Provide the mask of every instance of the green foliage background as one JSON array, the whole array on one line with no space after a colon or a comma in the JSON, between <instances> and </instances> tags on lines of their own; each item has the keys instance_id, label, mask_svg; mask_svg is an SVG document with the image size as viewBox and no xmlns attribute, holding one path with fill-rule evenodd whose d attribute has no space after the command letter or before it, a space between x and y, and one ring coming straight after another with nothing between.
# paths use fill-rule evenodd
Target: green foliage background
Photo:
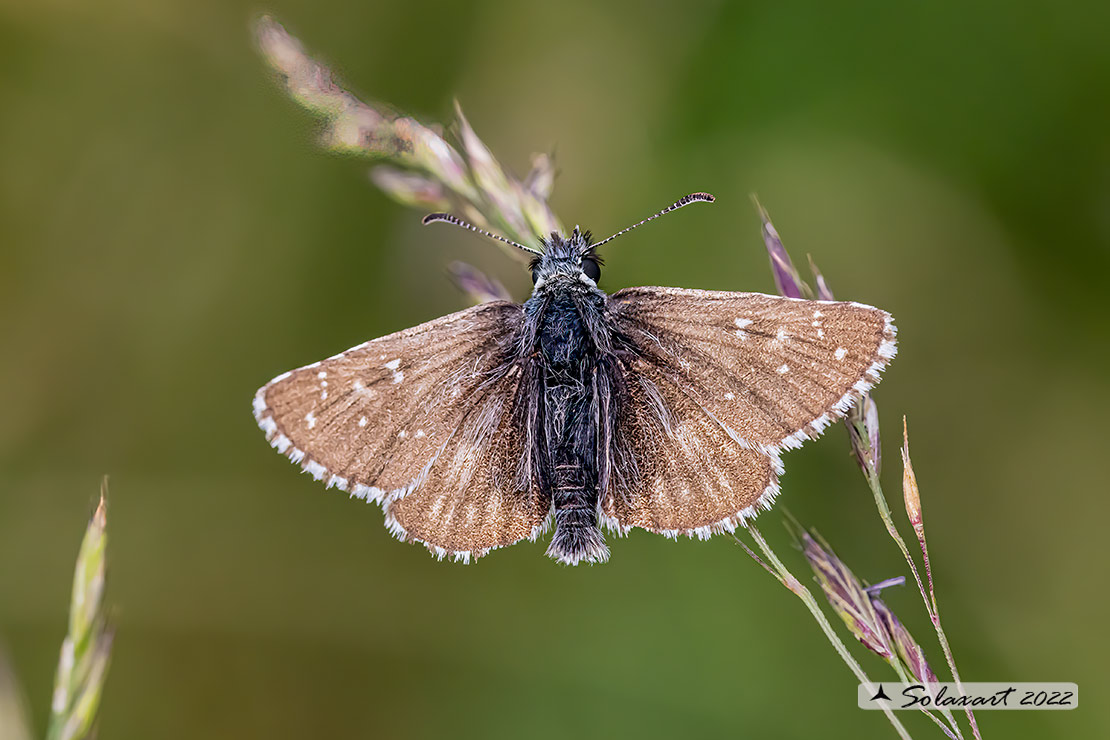
<instances>
[{"instance_id":1,"label":"green foliage background","mask_svg":"<svg viewBox=\"0 0 1110 740\"><path fill-rule=\"evenodd\" d=\"M359 92L430 120L449 121L453 95L503 162L523 175L531 152L557 147L556 213L606 235L697 189L715 193L717 205L686 209L612 245L602 287L653 284L736 290L773 290L749 194L757 191L796 260L811 252L838 296L883 306L898 318L901 351L877 393L885 430L888 490L898 491L900 414L907 413L945 622L965 680L1077 680L1087 701L1074 713L981 713L985 738L1107 737L1105 661L1108 394L1106 282L1110 256L1110 9L1105 2L747 3L290 2L3 0L0 14L0 628L41 732L66 615L74 557L102 472L112 473L110 591L118 631L100 727L103 738L386 737L894 737L882 716L854 708L854 682L799 604L727 539L676 543L639 532L613 545L608 566L562 569L542 557L542 544L522 544L468 567L443 564L388 537L377 510L316 485L268 448L249 413L253 390L277 373L464 305L445 275L450 259L472 261L526 296L528 275L487 242L449 229L430 230L368 185L365 164L316 150L311 117L287 100L252 49L247 24L258 11L272 12ZM874 581L904 572L838 428L788 457L782 504L823 533L861 577ZM923 643L929 631L912 588L883 596ZM760 522L803 573L774 512ZM875 656L860 655L871 675L887 675ZM919 738L937 730L906 716Z\"/></svg>"}]
</instances>

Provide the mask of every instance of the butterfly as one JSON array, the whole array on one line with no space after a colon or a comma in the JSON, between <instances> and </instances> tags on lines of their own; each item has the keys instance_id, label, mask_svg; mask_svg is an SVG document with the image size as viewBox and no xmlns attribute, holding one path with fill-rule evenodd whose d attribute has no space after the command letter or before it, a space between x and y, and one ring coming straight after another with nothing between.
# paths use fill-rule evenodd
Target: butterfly
<instances>
[{"instance_id":1,"label":"butterfly","mask_svg":"<svg viewBox=\"0 0 1110 740\"><path fill-rule=\"evenodd\" d=\"M627 231L690 203L714 201L708 193L695 193L596 244L588 232L552 233L534 250L445 214L429 214L424 223L442 221L462 226L531 253L532 295L524 304L494 300L359 345L327 359L277 376L256 393L253 413L271 445L319 481L382 507L388 530L400 540L421 542L438 557L468 562L501 547L537 538L555 523L546 554L562 563L603 562L610 556L601 528L623 536L634 526L672 538L729 532L771 505L779 491L783 452L819 435L872 388L897 348L890 314L860 303L805 300L760 294L657 287L626 288L609 295L597 288L602 263L597 248Z\"/></svg>"}]
</instances>

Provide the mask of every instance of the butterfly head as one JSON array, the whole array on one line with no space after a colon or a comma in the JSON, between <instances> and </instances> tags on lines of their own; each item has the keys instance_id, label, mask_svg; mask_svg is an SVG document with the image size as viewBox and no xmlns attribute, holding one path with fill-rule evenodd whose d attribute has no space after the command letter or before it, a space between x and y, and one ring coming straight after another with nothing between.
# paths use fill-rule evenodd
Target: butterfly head
<instances>
[{"instance_id":1,"label":"butterfly head","mask_svg":"<svg viewBox=\"0 0 1110 740\"><path fill-rule=\"evenodd\" d=\"M574 284L578 283L595 288L600 277L601 258L595 252L590 232L582 232L576 227L568 238L554 232L543 242L544 250L532 260L530 267L534 284L537 290L549 283L557 282Z\"/></svg>"}]
</instances>

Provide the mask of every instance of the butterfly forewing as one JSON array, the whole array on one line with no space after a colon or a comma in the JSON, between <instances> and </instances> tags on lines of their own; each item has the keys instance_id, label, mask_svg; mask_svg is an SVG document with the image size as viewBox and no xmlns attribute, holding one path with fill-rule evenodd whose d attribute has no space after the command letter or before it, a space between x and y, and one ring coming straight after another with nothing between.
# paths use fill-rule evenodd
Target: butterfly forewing
<instances>
[{"instance_id":1,"label":"butterfly forewing","mask_svg":"<svg viewBox=\"0 0 1110 740\"><path fill-rule=\"evenodd\" d=\"M600 504L604 524L623 532L634 526L670 536L681 534L704 537L733 529L745 519L755 514L758 507L768 507L777 493L778 458L737 444L727 431L670 380L659 368L642 358L627 361L611 389L618 408L609 442L611 471Z\"/></svg>"},{"instance_id":2,"label":"butterfly forewing","mask_svg":"<svg viewBox=\"0 0 1110 740\"><path fill-rule=\"evenodd\" d=\"M782 449L799 446L803 440L815 437L832 421L843 416L878 380L880 372L895 353L895 331L887 312L857 303L798 300L760 294L704 291L672 288L643 287L621 290L613 295L608 306L613 326L636 353L657 367L660 374L724 427L738 444L775 455Z\"/></svg>"},{"instance_id":3,"label":"butterfly forewing","mask_svg":"<svg viewBox=\"0 0 1110 740\"><path fill-rule=\"evenodd\" d=\"M428 473L434 461L475 408L486 402L490 388L500 385L512 366L515 339L523 321L521 306L503 301L476 306L397 333L367 342L329 359L279 376L257 392L255 399L255 415L271 444L313 475L355 495L377 501L413 490Z\"/></svg>"}]
</instances>

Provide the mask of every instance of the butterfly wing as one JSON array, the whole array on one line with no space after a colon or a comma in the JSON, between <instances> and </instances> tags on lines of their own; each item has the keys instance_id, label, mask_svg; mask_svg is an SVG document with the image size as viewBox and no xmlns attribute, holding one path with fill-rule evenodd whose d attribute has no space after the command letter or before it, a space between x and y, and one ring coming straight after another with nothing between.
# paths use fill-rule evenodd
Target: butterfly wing
<instances>
[{"instance_id":1,"label":"butterfly wing","mask_svg":"<svg viewBox=\"0 0 1110 740\"><path fill-rule=\"evenodd\" d=\"M529 362L513 365L507 377L487 388L476 389L477 396L444 446L440 449L422 481L411 491L385 499L386 524L400 539L424 542L436 555L467 561L526 538L535 540L550 524L551 500L532 475L531 442L527 422L537 395L526 391L536 376Z\"/></svg>"},{"instance_id":2,"label":"butterfly wing","mask_svg":"<svg viewBox=\"0 0 1110 740\"><path fill-rule=\"evenodd\" d=\"M549 512L531 483L527 468L519 463L519 435L510 433L523 412L518 394L522 373L516 358L516 342L524 322L522 307L506 301L483 304L365 343L326 360L280 375L256 393L253 412L272 445L316 478L351 494L383 505L391 532L403 539L424 541L435 553L465 559L538 532Z\"/></svg>"},{"instance_id":3,"label":"butterfly wing","mask_svg":"<svg viewBox=\"0 0 1110 740\"><path fill-rule=\"evenodd\" d=\"M731 531L760 507L769 507L778 491L777 476L782 467L777 458L737 444L723 427L677 387L656 366L641 358L625 358L620 369L606 373L612 415L602 414L602 438L605 442L604 479L599 505L603 525L622 534L634 526L672 537L682 534L703 539L720 532Z\"/></svg>"},{"instance_id":4,"label":"butterfly wing","mask_svg":"<svg viewBox=\"0 0 1110 740\"><path fill-rule=\"evenodd\" d=\"M610 301L610 314L618 331L632 343L639 354L660 368L668 380L727 428L737 442L770 453L800 446L803 441L818 436L830 423L842 417L879 379L879 374L896 354L895 330L889 313L859 303L800 300L760 294L690 290L671 288L634 288L618 291Z\"/></svg>"},{"instance_id":5,"label":"butterfly wing","mask_svg":"<svg viewBox=\"0 0 1110 740\"><path fill-rule=\"evenodd\" d=\"M759 294L703 291L668 288L633 288L614 293L607 312L618 342L624 345L622 372L610 372L615 408L608 433L610 459L601 509L607 524L623 532L631 525L670 535L681 533L703 537L728 529L770 505L777 491L781 452L815 436L847 411L879 380L879 373L895 354L895 330L887 313L863 304L797 300Z\"/></svg>"}]
</instances>

